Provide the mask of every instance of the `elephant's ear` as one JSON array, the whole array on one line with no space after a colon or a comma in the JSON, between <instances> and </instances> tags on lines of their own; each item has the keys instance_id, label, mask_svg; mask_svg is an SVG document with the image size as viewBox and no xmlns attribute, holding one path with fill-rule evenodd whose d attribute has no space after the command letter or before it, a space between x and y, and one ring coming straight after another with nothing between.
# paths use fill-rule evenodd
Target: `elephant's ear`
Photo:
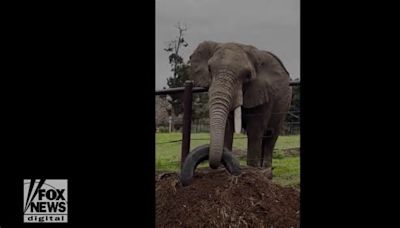
<instances>
[{"instance_id":1,"label":"elephant's ear","mask_svg":"<svg viewBox=\"0 0 400 228\"><path fill-rule=\"evenodd\" d=\"M269 102L270 98L268 87L267 77L266 73L263 68L264 62L265 61L260 54L259 50L252 46L248 45L240 45L244 50L248 56L252 66L251 69L251 79L247 82L243 84L243 107L248 108L252 108L263 104Z\"/></svg>"},{"instance_id":2,"label":"elephant's ear","mask_svg":"<svg viewBox=\"0 0 400 228\"><path fill-rule=\"evenodd\" d=\"M268 86L266 82L266 81L261 78L255 78L248 82L243 84L243 107L246 108L252 108L259 105L269 102L270 98L268 92Z\"/></svg>"},{"instance_id":3,"label":"elephant's ear","mask_svg":"<svg viewBox=\"0 0 400 228\"><path fill-rule=\"evenodd\" d=\"M209 73L208 65L208 61L213 55L216 49L217 49L218 43L210 41L205 41L201 43L200 43L193 53L190 57L189 64L190 62L189 74L189 78L194 81L195 86L209 87L211 82L211 76Z\"/></svg>"},{"instance_id":4,"label":"elephant's ear","mask_svg":"<svg viewBox=\"0 0 400 228\"><path fill-rule=\"evenodd\" d=\"M243 45L242 48L244 49L253 65L255 70L255 77L251 77L251 80L243 85L243 106L246 108L250 108L267 103L271 100L271 95L275 93L277 88L275 88L289 79L289 74L279 58L273 54L267 51L259 50L252 46L247 45ZM269 83L274 80L273 84Z\"/></svg>"}]
</instances>

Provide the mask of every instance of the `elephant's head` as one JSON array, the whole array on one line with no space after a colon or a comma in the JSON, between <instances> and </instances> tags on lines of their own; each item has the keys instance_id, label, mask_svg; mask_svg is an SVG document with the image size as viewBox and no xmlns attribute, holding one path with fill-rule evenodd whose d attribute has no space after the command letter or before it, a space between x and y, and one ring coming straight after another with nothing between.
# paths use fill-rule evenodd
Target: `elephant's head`
<instances>
[{"instance_id":1,"label":"elephant's head","mask_svg":"<svg viewBox=\"0 0 400 228\"><path fill-rule=\"evenodd\" d=\"M267 74L270 55L251 46L234 43L219 43L206 41L199 44L190 58L190 76L195 82L199 86L209 87L209 104L210 126L210 134L211 138L209 156L209 164L211 168L217 168L220 164L223 151L225 128L227 119L229 112L234 112L234 127L236 132L240 131L241 127L241 106L248 108L254 107L260 105L269 101L270 93L268 89Z\"/></svg>"}]
</instances>

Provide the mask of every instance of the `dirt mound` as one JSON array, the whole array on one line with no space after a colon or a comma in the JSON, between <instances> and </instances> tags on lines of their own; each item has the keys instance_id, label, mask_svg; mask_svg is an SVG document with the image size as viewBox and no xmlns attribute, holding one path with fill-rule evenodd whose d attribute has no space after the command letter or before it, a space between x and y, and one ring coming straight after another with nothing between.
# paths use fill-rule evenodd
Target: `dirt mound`
<instances>
[{"instance_id":1,"label":"dirt mound","mask_svg":"<svg viewBox=\"0 0 400 228\"><path fill-rule=\"evenodd\" d=\"M216 170L207 169L198 169L191 185L183 188L180 183L178 174L174 173L164 174L158 175L156 182L156 227L275 227L298 227L299 221L299 192L297 189L278 186L267 179L264 173L259 169L247 168L243 169L240 176L234 177L227 173L224 169Z\"/></svg>"}]
</instances>

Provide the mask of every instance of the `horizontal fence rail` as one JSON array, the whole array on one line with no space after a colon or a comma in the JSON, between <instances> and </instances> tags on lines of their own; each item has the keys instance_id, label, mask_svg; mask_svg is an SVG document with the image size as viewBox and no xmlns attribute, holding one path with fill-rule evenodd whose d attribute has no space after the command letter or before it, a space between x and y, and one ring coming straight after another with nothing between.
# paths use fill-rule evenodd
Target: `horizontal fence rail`
<instances>
[{"instance_id":1,"label":"horizontal fence rail","mask_svg":"<svg viewBox=\"0 0 400 228\"><path fill-rule=\"evenodd\" d=\"M176 94L184 92L185 88L186 87L178 87L176 88L171 88L163 90L159 90L155 91L155 95L163 95ZM208 88L202 87L193 87L192 90L193 93L206 92L208 91Z\"/></svg>"},{"instance_id":2,"label":"horizontal fence rail","mask_svg":"<svg viewBox=\"0 0 400 228\"><path fill-rule=\"evenodd\" d=\"M155 95L162 95L175 94L184 92L185 88L186 87L178 87L176 88L172 88L160 90L156 90L155 93ZM208 88L204 87L193 87L192 89L192 93L207 92L208 90ZM292 81L294 82L290 82L290 86L299 86L300 84L300 82L298 81Z\"/></svg>"}]
</instances>

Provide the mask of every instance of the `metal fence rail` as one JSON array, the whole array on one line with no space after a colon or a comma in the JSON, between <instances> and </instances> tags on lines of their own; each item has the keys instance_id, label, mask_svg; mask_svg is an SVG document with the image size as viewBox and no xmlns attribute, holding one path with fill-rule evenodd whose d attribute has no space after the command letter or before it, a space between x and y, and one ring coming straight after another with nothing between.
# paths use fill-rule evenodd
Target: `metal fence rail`
<instances>
[{"instance_id":1,"label":"metal fence rail","mask_svg":"<svg viewBox=\"0 0 400 228\"><path fill-rule=\"evenodd\" d=\"M170 88L162 90L157 90L155 91L155 95L161 95L176 94L184 92L186 87L179 87L175 88ZM208 88L204 87L193 87L192 89L192 93L207 92L208 90ZM290 81L290 86L299 86L300 84L300 82L298 81L292 81L291 83ZM187 81L186 83L190 82L191 81Z\"/></svg>"},{"instance_id":2,"label":"metal fence rail","mask_svg":"<svg viewBox=\"0 0 400 228\"><path fill-rule=\"evenodd\" d=\"M155 91L155 95L163 95L176 94L184 92L185 88L186 87L178 87L176 88L171 88L163 90L157 90ZM193 87L192 90L193 93L206 92L208 91L208 88L202 87Z\"/></svg>"}]
</instances>

